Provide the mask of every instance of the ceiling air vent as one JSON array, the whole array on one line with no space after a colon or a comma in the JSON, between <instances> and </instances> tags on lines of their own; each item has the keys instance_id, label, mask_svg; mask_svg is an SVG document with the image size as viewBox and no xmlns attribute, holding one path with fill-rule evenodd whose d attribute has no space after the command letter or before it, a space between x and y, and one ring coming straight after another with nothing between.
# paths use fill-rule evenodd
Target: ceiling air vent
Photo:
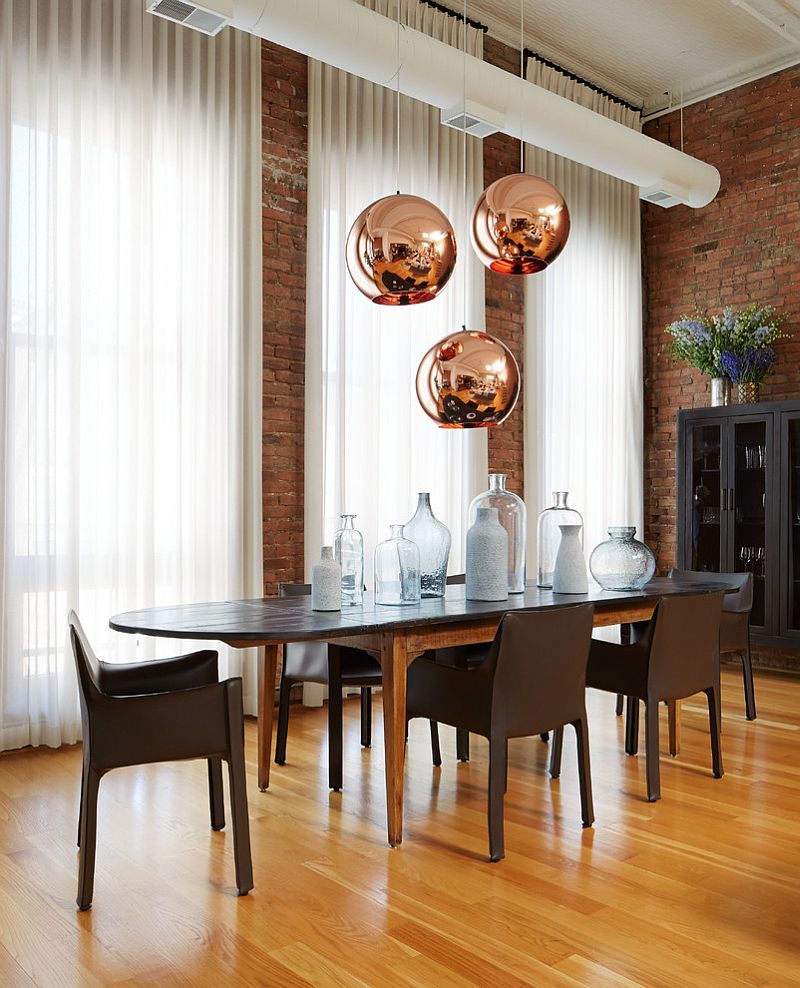
<instances>
[{"instance_id":1,"label":"ceiling air vent","mask_svg":"<svg viewBox=\"0 0 800 988\"><path fill-rule=\"evenodd\" d=\"M232 14L232 5L231 0L214 0L215 10L208 6L183 2L183 0L148 0L146 8L149 12L155 15L194 29L210 36L216 35L229 21Z\"/></svg>"},{"instance_id":2,"label":"ceiling air vent","mask_svg":"<svg viewBox=\"0 0 800 988\"><path fill-rule=\"evenodd\" d=\"M462 103L448 110L441 110L441 123L479 138L484 138L499 131L504 123L503 117L492 110L468 99L466 105Z\"/></svg>"},{"instance_id":3,"label":"ceiling air vent","mask_svg":"<svg viewBox=\"0 0 800 988\"><path fill-rule=\"evenodd\" d=\"M686 191L676 186L673 186L667 183L663 183L663 185L646 188L640 188L640 198L645 201L667 208L686 202Z\"/></svg>"}]
</instances>

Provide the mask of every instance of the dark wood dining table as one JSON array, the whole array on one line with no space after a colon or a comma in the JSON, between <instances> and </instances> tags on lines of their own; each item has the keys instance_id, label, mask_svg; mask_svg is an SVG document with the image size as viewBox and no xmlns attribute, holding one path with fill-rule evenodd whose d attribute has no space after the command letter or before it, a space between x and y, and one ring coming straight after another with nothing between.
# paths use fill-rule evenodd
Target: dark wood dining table
<instances>
[{"instance_id":1,"label":"dark wood dining table","mask_svg":"<svg viewBox=\"0 0 800 988\"><path fill-rule=\"evenodd\" d=\"M169 638L218 641L237 648L259 647L258 722L258 786L263 792L269 786L275 679L280 650L284 643L313 640L362 649L376 657L381 664L388 838L393 847L402 842L405 745L406 673L410 663L428 650L491 641L504 614L516 610L543 610L593 602L595 628L648 620L662 596L731 589L713 580L701 584L656 577L641 591L605 591L591 584L588 594L556 594L529 584L523 593L512 594L502 602L467 601L463 585L448 586L445 598L424 599L415 606L388 606L376 604L371 595L365 595L364 603L335 612L312 611L310 597L268 598L165 606L132 611L114 616L109 623L115 631Z\"/></svg>"}]
</instances>

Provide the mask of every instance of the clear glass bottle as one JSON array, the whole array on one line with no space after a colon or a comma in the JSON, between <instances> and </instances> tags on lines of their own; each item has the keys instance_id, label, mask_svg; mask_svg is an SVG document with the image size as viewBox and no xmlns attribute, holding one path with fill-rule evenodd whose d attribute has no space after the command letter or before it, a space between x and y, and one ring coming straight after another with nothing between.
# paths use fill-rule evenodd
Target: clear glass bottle
<instances>
[{"instance_id":1,"label":"clear glass bottle","mask_svg":"<svg viewBox=\"0 0 800 988\"><path fill-rule=\"evenodd\" d=\"M489 489L475 497L469 506L469 527L473 525L477 517L477 508L497 508L500 524L505 528L508 535L508 589L510 593L524 592L526 577L525 571L526 559L526 508L522 498L506 489L507 476L503 474L489 474ZM560 537L560 532L555 530Z\"/></svg>"},{"instance_id":2,"label":"clear glass bottle","mask_svg":"<svg viewBox=\"0 0 800 988\"><path fill-rule=\"evenodd\" d=\"M390 538L377 546L375 552L375 600L377 604L392 605L407 605L418 604L421 598L420 581L420 559L418 545L403 537L403 525L391 525L390 530Z\"/></svg>"},{"instance_id":3,"label":"clear glass bottle","mask_svg":"<svg viewBox=\"0 0 800 988\"><path fill-rule=\"evenodd\" d=\"M354 523L356 516L352 514L341 514L342 528L336 532L334 539L334 554L341 567L342 606L362 605L363 601L364 573L364 547L363 536L355 527Z\"/></svg>"},{"instance_id":4,"label":"clear glass bottle","mask_svg":"<svg viewBox=\"0 0 800 988\"><path fill-rule=\"evenodd\" d=\"M554 504L540 513L537 525L537 538L538 586L544 588L552 588L555 562L561 540L560 525L581 525L580 542L583 547L583 520L580 513L567 505L568 492L553 492Z\"/></svg>"},{"instance_id":5,"label":"clear glass bottle","mask_svg":"<svg viewBox=\"0 0 800 988\"><path fill-rule=\"evenodd\" d=\"M653 577L655 570L655 558L649 547L634 538L636 527L613 527L608 529L610 538L596 546L590 557L589 567L593 578L603 589L621 591L642 589Z\"/></svg>"},{"instance_id":6,"label":"clear glass bottle","mask_svg":"<svg viewBox=\"0 0 800 988\"><path fill-rule=\"evenodd\" d=\"M450 530L442 523L436 519L431 510L429 493L421 492L418 496L418 502L415 514L403 528L403 536L417 545L420 556L420 572L421 596L425 598L443 597L445 593L447 571L451 542Z\"/></svg>"}]
</instances>

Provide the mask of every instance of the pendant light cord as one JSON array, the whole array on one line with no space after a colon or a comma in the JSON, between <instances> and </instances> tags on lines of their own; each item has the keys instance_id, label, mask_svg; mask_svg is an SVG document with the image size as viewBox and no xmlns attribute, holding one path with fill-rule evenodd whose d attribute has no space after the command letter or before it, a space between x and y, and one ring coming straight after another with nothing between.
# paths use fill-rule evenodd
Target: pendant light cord
<instances>
[{"instance_id":1,"label":"pendant light cord","mask_svg":"<svg viewBox=\"0 0 800 988\"><path fill-rule=\"evenodd\" d=\"M463 1L462 36L462 61L463 125L462 162L462 188L464 211L464 216L469 223L469 207L467 187L467 129L466 90L467 68L467 0ZM467 277L466 270L463 270L463 296L462 300L463 308L463 330L466 331L467 311Z\"/></svg>"},{"instance_id":2,"label":"pendant light cord","mask_svg":"<svg viewBox=\"0 0 800 988\"><path fill-rule=\"evenodd\" d=\"M396 118L395 151L395 167L396 189L398 196L400 192L399 186L400 158L400 73L401 69L400 60L400 0L396 0L396 97L395 114Z\"/></svg>"},{"instance_id":3,"label":"pendant light cord","mask_svg":"<svg viewBox=\"0 0 800 988\"><path fill-rule=\"evenodd\" d=\"M524 114L524 79L525 57L524 34L524 10L525 0L520 0L520 112L520 172L525 173L525 167Z\"/></svg>"}]
</instances>

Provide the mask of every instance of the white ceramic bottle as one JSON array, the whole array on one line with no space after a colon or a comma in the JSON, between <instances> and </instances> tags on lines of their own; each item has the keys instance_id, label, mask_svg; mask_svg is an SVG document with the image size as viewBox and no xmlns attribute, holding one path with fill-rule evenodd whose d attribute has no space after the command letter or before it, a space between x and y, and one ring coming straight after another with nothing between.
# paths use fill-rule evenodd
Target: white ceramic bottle
<instances>
[{"instance_id":1,"label":"white ceramic bottle","mask_svg":"<svg viewBox=\"0 0 800 988\"><path fill-rule=\"evenodd\" d=\"M478 507L474 524L470 528L466 537L466 584L465 593L466 599L472 600L495 601L508 599L508 533L499 520L497 507Z\"/></svg>"},{"instance_id":2,"label":"white ceramic bottle","mask_svg":"<svg viewBox=\"0 0 800 988\"><path fill-rule=\"evenodd\" d=\"M572 594L584 594L588 592L588 582L587 569L580 537L583 525L577 524L560 524L559 528L561 533L561 539L555 561L552 586L553 593Z\"/></svg>"},{"instance_id":3,"label":"white ceramic bottle","mask_svg":"<svg viewBox=\"0 0 800 988\"><path fill-rule=\"evenodd\" d=\"M341 567L334 557L332 546L323 546L321 550L321 558L312 568L312 610L319 611L337 611L341 610L342 593L341 588Z\"/></svg>"}]
</instances>

